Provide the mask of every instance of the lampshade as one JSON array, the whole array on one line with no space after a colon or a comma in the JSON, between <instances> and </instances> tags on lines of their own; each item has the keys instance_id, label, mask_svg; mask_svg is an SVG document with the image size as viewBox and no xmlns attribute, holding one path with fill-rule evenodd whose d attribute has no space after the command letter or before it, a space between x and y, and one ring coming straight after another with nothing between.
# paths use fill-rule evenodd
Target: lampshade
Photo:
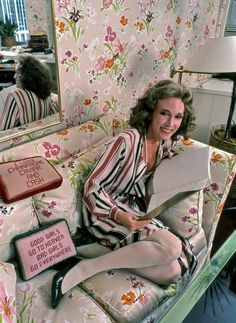
<instances>
[{"instance_id":1,"label":"lampshade","mask_svg":"<svg viewBox=\"0 0 236 323\"><path fill-rule=\"evenodd\" d=\"M230 127L231 129L233 115L235 107L236 99L236 36L229 36L231 37L215 38L209 38L201 48L199 48L197 52L184 66L176 69L171 68L170 73L170 77L173 77L176 73L180 73L179 74L178 82L181 83L182 73L186 73L191 72L191 73L212 74L218 74L224 76L233 80L233 86L232 95L229 113L226 127L225 132L225 139L229 138Z\"/></svg>"},{"instance_id":2,"label":"lampshade","mask_svg":"<svg viewBox=\"0 0 236 323\"><path fill-rule=\"evenodd\" d=\"M201 48L197 52L184 66L184 71L190 71L194 73L232 73L236 72L236 36L229 36L231 37L215 38L209 38Z\"/></svg>"}]
</instances>

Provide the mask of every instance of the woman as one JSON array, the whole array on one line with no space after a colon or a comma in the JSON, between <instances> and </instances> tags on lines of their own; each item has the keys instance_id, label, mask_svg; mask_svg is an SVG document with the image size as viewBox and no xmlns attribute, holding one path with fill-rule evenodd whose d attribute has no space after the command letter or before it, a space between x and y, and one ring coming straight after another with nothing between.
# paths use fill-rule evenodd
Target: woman
<instances>
[{"instance_id":1,"label":"woman","mask_svg":"<svg viewBox=\"0 0 236 323\"><path fill-rule=\"evenodd\" d=\"M8 94L4 106L0 122L0 130L5 130L20 126L46 117L59 111L56 104L51 97L51 91L53 84L50 71L46 64L42 62L32 55L25 54L20 56L15 71L16 89Z\"/></svg>"},{"instance_id":2,"label":"woman","mask_svg":"<svg viewBox=\"0 0 236 323\"><path fill-rule=\"evenodd\" d=\"M57 306L62 296L70 289L85 279L105 270L121 268L126 268L158 284L166 285L178 279L181 273L180 258L183 246L179 238L174 235L157 220L140 220L140 216L145 213L148 203L148 196L145 188L149 178L163 158L171 156L171 150L178 136L182 135L187 138L188 132L194 129L194 118L192 106L192 93L183 86L170 80L164 80L156 84L153 88L149 89L132 110L130 121L131 128L119 134L109 146L99 159L84 185L83 208L84 223L90 233L104 249L104 254L92 259L76 260L68 267L54 276L52 286L52 303L53 309Z\"/></svg>"}]
</instances>

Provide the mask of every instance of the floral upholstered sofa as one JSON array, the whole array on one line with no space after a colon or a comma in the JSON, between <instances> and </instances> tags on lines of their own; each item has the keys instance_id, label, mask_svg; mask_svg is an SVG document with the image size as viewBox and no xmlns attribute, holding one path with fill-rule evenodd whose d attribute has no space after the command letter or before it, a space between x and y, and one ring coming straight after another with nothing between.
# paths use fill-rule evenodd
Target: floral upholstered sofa
<instances>
[{"instance_id":1,"label":"floral upholstered sofa","mask_svg":"<svg viewBox=\"0 0 236 323\"><path fill-rule=\"evenodd\" d=\"M88 122L70 129L65 129L35 141L5 151L0 154L0 162L40 155L46 157L63 177L62 185L58 188L35 195L10 204L5 204L0 200L0 322L66 322L70 323L87 322L160 322L163 315L191 280L199 271L209 257L216 227L236 169L235 156L212 147L210 168L212 183L191 200L180 202L177 216L173 218L167 213L166 218L171 229L187 238L198 260L198 264L193 274L186 274L176 283L164 288L133 274L126 270L112 270L100 273L88 279L66 294L56 309L51 309L51 282L56 270L50 269L27 281L22 281L18 274L18 267L11 242L13 237L20 233L28 231L38 226L38 222L35 212L43 223L58 218L63 218L67 220L72 236L78 236L78 229L81 225L80 203L83 184L90 170L104 146L117 132L127 125L122 115L106 115L97 120ZM96 243L78 246L78 252L80 256L93 257L99 253ZM175 150L179 153L184 150L198 149L205 145L192 140L185 141L180 140Z\"/></svg>"}]
</instances>

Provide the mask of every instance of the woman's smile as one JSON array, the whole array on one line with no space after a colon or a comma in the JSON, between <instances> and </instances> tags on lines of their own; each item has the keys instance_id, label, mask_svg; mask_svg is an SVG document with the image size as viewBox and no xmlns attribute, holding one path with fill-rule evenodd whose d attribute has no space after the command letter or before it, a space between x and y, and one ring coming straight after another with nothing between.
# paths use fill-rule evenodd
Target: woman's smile
<instances>
[{"instance_id":1,"label":"woman's smile","mask_svg":"<svg viewBox=\"0 0 236 323\"><path fill-rule=\"evenodd\" d=\"M172 136L179 128L181 124L183 118L184 112L184 105L181 99L173 97L168 97L170 98L165 98L159 101L153 114L152 120L150 125L148 129L148 138L151 140L166 140L172 137Z\"/></svg>"}]
</instances>

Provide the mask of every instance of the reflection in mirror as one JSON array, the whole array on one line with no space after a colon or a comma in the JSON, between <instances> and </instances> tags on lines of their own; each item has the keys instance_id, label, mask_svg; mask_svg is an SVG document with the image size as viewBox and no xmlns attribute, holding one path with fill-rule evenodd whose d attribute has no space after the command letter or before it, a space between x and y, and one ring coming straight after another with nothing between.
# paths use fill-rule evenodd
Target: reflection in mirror
<instances>
[{"instance_id":1,"label":"reflection in mirror","mask_svg":"<svg viewBox=\"0 0 236 323\"><path fill-rule=\"evenodd\" d=\"M236 34L236 21L235 16L236 18L236 2L235 0L231 0L229 5L229 9L227 14L226 23L224 31L224 36L235 36Z\"/></svg>"},{"instance_id":2,"label":"reflection in mirror","mask_svg":"<svg viewBox=\"0 0 236 323\"><path fill-rule=\"evenodd\" d=\"M7 37L3 36L1 32L1 22L0 25L1 45L0 56L0 118L1 116L6 99L14 89L21 90L19 85L15 79L15 71L17 64L21 57L28 55L32 56L47 66L50 72L53 82L53 84L50 95L50 100L54 101L54 106L58 107L59 114L54 110L53 116L49 117L51 113L44 113L39 117L30 119L28 124L19 123L20 128L12 124L10 126L0 127L0 130L8 129L4 131L0 131L0 142L14 138L15 135L19 136L19 130L21 135L59 124L62 120L60 105L60 99L57 63L55 33L53 20L54 10L52 1L21 0L17 2L9 0L0 3L0 21L9 23L9 21L18 25L18 29L14 36L12 41L7 41ZM10 13L8 19L5 14L6 12ZM26 109L29 109L28 104Z\"/></svg>"}]
</instances>

